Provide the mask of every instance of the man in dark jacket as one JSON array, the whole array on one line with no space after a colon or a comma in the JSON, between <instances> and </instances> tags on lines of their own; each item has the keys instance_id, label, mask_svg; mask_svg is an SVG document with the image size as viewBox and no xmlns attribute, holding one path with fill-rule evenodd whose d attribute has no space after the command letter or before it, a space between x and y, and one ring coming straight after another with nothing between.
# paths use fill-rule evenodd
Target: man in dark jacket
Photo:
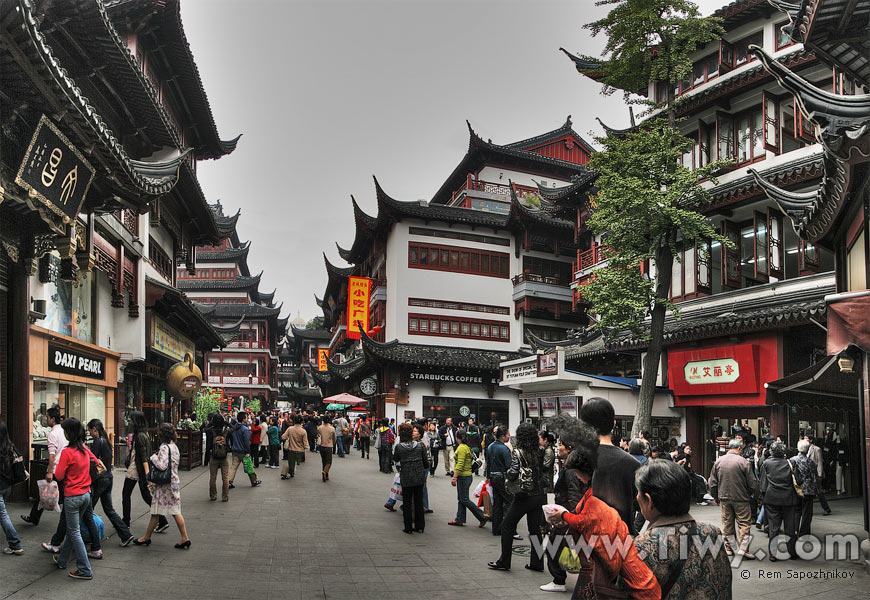
<instances>
[{"instance_id":1,"label":"man in dark jacket","mask_svg":"<svg viewBox=\"0 0 870 600\"><path fill-rule=\"evenodd\" d=\"M448 417L445 422L445 425L441 426L439 430L440 446L443 450L444 454L444 463L446 476L453 476L454 453L454 449L456 445L456 431L453 425L452 418Z\"/></svg>"},{"instance_id":2,"label":"man in dark jacket","mask_svg":"<svg viewBox=\"0 0 870 600\"><path fill-rule=\"evenodd\" d=\"M247 422L247 413L242 411L238 413L236 422L229 436L228 441L229 448L232 453L232 462L229 475L229 485L230 489L235 487L233 483L238 467L244 462L244 458L250 454L250 431L246 424ZM248 473L253 488L262 483L257 478L255 472Z\"/></svg>"},{"instance_id":3,"label":"man in dark jacket","mask_svg":"<svg viewBox=\"0 0 870 600\"><path fill-rule=\"evenodd\" d=\"M729 441L729 451L714 462L708 482L710 493L721 508L726 551L732 555L733 550L730 544L735 535L735 520L739 531L739 552L747 559L754 559L752 555L747 553L751 526L751 514L750 501L756 495L757 481L751 465L742 455L743 450L741 441L735 438Z\"/></svg>"},{"instance_id":4,"label":"man in dark jacket","mask_svg":"<svg viewBox=\"0 0 870 600\"><path fill-rule=\"evenodd\" d=\"M494 431L496 440L487 447L486 456L485 476L490 482L493 491L491 520L492 524L492 535L500 536L504 516L514 497L505 490L505 475L511 463L511 452L504 443L508 437L506 429L499 427Z\"/></svg>"},{"instance_id":5,"label":"man in dark jacket","mask_svg":"<svg viewBox=\"0 0 870 600\"><path fill-rule=\"evenodd\" d=\"M794 468L786 456L786 446L780 442L774 442L770 448L771 455L760 467L760 487L769 527L769 558L772 562L778 559L795 558L796 531L797 527L796 510L801 501L794 488L794 483L801 485L803 480L799 470ZM780 539L780 530L782 530L782 537L786 538L787 554L779 553L776 548L785 540Z\"/></svg>"}]
</instances>

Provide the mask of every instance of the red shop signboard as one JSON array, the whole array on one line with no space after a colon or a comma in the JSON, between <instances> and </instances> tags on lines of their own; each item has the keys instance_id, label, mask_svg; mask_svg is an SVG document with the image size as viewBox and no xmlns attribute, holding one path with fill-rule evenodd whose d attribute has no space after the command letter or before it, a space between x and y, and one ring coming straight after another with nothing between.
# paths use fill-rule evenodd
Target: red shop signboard
<instances>
[{"instance_id":1,"label":"red shop signboard","mask_svg":"<svg viewBox=\"0 0 870 600\"><path fill-rule=\"evenodd\" d=\"M674 393L676 406L723 405L750 405L765 404L763 383L777 378L778 362L776 338L759 338L757 343L750 343L668 352L668 369L670 386Z\"/></svg>"}]
</instances>

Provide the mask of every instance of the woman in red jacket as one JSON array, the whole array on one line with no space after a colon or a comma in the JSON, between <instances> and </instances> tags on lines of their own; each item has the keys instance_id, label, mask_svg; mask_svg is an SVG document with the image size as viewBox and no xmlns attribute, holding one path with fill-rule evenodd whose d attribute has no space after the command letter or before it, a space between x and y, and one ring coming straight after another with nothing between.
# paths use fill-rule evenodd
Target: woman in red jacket
<instances>
[{"instance_id":1,"label":"woman in red jacket","mask_svg":"<svg viewBox=\"0 0 870 600\"><path fill-rule=\"evenodd\" d=\"M595 496L591 486L582 497L574 512L565 511L552 519L556 525L566 524L586 541L586 545L576 547L582 552L582 547L591 548L590 561L592 568L591 577L580 574L572 599L593 599L597 597L618 596L627 592L629 597L641 600L661 600L661 590L657 580L648 566L641 559L625 524L617 511ZM565 470L571 469L586 484L590 483L596 466L599 442L597 434L588 426L582 423L578 430L573 450L565 464Z\"/></svg>"}]
</instances>

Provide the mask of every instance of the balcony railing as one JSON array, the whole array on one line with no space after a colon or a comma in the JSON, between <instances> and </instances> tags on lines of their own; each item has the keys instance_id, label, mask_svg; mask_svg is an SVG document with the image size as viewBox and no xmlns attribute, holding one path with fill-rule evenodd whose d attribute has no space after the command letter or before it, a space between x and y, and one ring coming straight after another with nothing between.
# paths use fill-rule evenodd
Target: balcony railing
<instances>
[{"instance_id":1,"label":"balcony railing","mask_svg":"<svg viewBox=\"0 0 870 600\"><path fill-rule=\"evenodd\" d=\"M559 280L561 279L558 274L553 276L546 276L534 273L524 272L512 278L513 285L516 286L526 282L533 283L539 283L553 285L564 285L566 284Z\"/></svg>"},{"instance_id":2,"label":"balcony railing","mask_svg":"<svg viewBox=\"0 0 870 600\"><path fill-rule=\"evenodd\" d=\"M227 348L244 349L265 349L268 347L266 341L254 340L235 340L237 341L230 342L227 346Z\"/></svg>"},{"instance_id":3,"label":"balcony railing","mask_svg":"<svg viewBox=\"0 0 870 600\"><path fill-rule=\"evenodd\" d=\"M212 384L224 384L247 385L266 385L267 379L265 376L244 376L222 375L209 375L207 378L207 383Z\"/></svg>"},{"instance_id":4,"label":"balcony railing","mask_svg":"<svg viewBox=\"0 0 870 600\"><path fill-rule=\"evenodd\" d=\"M577 259L573 266L574 273L590 268L603 262L606 260L603 250L603 246L598 244L585 251L577 251Z\"/></svg>"},{"instance_id":5,"label":"balcony railing","mask_svg":"<svg viewBox=\"0 0 870 600\"><path fill-rule=\"evenodd\" d=\"M469 191L473 191L502 196L509 197L511 193L510 184L498 183L479 180L474 180L470 174L468 174L465 182L452 194L451 205L461 196ZM513 184L515 190L518 197L521 198L527 193L538 194L538 189L517 184Z\"/></svg>"},{"instance_id":6,"label":"balcony railing","mask_svg":"<svg viewBox=\"0 0 870 600\"><path fill-rule=\"evenodd\" d=\"M139 215L134 211L127 209L123 209L115 212L115 216L128 231L134 236L138 238L139 234Z\"/></svg>"}]
</instances>

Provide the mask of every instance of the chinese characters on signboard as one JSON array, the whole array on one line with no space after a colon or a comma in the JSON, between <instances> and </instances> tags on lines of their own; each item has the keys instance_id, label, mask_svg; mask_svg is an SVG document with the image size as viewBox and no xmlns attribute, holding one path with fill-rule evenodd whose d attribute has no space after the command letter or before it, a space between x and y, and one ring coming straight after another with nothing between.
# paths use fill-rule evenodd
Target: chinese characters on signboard
<instances>
[{"instance_id":1,"label":"chinese characters on signboard","mask_svg":"<svg viewBox=\"0 0 870 600\"><path fill-rule=\"evenodd\" d=\"M721 358L717 359L687 362L684 367L684 374L686 382L691 385L723 383L731 383L737 381L740 375L739 365L737 361L732 358Z\"/></svg>"},{"instance_id":2,"label":"chinese characters on signboard","mask_svg":"<svg viewBox=\"0 0 870 600\"><path fill-rule=\"evenodd\" d=\"M360 277L349 277L348 283L347 316L347 324L346 337L349 339L360 339L360 323L367 331L369 318L369 305L371 282L370 278Z\"/></svg>"},{"instance_id":3,"label":"chinese characters on signboard","mask_svg":"<svg viewBox=\"0 0 870 600\"><path fill-rule=\"evenodd\" d=\"M318 371L327 371L327 359L329 355L329 349L325 348L319 348L317 352L317 367Z\"/></svg>"},{"instance_id":4,"label":"chinese characters on signboard","mask_svg":"<svg viewBox=\"0 0 870 600\"><path fill-rule=\"evenodd\" d=\"M186 353L195 356L195 346L190 340L165 321L156 315L150 315L150 327L148 344L150 348L170 358L180 361L184 360Z\"/></svg>"},{"instance_id":5,"label":"chinese characters on signboard","mask_svg":"<svg viewBox=\"0 0 870 600\"><path fill-rule=\"evenodd\" d=\"M67 222L74 221L78 216L90 185L94 177L95 170L76 147L70 142L46 116L42 115L15 179L16 183L26 189L53 213Z\"/></svg>"},{"instance_id":6,"label":"chinese characters on signboard","mask_svg":"<svg viewBox=\"0 0 870 600\"><path fill-rule=\"evenodd\" d=\"M537 374L539 377L557 374L558 372L558 353L551 353L549 354L538 356L538 367Z\"/></svg>"}]
</instances>

